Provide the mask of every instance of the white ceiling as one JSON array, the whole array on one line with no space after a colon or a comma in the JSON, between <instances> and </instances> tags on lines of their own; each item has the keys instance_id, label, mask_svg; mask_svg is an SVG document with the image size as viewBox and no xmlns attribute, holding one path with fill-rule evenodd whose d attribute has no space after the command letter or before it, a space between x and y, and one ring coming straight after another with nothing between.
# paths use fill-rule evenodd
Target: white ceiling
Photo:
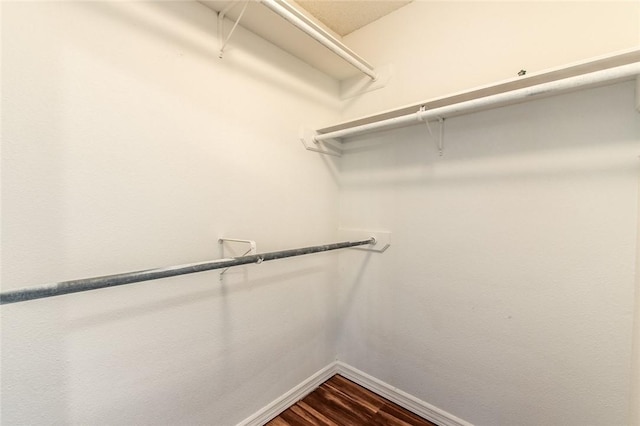
<instances>
[{"instance_id":1,"label":"white ceiling","mask_svg":"<svg viewBox=\"0 0 640 426\"><path fill-rule=\"evenodd\" d=\"M412 0L313 0L296 0L296 3L340 36L344 36L390 13L411 2Z\"/></svg>"},{"instance_id":2,"label":"white ceiling","mask_svg":"<svg viewBox=\"0 0 640 426\"><path fill-rule=\"evenodd\" d=\"M240 25L334 78L341 80L360 74L360 72L330 51L258 2L250 1L239 25ZM296 4L292 0L288 2L295 6L311 19L339 39L344 35L364 26L397 9L411 2L412 0L300 0ZM237 3L225 16L234 21L238 18L244 2L237 0L200 0L202 4L218 12L232 3ZM224 32L227 34L232 24L228 22ZM229 42L230 49L233 45L233 36Z\"/></svg>"}]
</instances>

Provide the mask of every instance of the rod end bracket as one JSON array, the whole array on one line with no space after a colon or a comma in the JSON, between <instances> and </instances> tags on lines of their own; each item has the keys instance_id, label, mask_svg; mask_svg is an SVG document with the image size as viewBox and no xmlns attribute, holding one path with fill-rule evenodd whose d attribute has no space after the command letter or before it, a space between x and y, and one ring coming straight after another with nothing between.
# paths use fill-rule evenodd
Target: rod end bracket
<instances>
[{"instance_id":1,"label":"rod end bracket","mask_svg":"<svg viewBox=\"0 0 640 426\"><path fill-rule=\"evenodd\" d=\"M339 228L339 235L341 239L350 240L364 240L369 239L373 241L367 246L354 247L351 249L358 250L379 253L384 253L391 245L391 232L387 231L376 231L355 229L343 228Z\"/></svg>"},{"instance_id":2,"label":"rod end bracket","mask_svg":"<svg viewBox=\"0 0 640 426\"><path fill-rule=\"evenodd\" d=\"M305 149L310 151L315 152L326 155L341 157L342 155L342 151L341 149L323 141L318 141L316 138L317 133L315 131L305 127L300 127L299 138Z\"/></svg>"}]
</instances>

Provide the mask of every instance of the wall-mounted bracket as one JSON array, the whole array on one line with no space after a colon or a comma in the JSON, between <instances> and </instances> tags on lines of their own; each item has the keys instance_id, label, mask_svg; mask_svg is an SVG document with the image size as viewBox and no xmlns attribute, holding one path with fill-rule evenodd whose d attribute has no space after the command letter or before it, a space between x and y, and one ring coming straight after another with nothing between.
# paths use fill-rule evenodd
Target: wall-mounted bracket
<instances>
[{"instance_id":1,"label":"wall-mounted bracket","mask_svg":"<svg viewBox=\"0 0 640 426\"><path fill-rule=\"evenodd\" d=\"M340 98L344 100L359 96L365 93L384 88L388 85L392 77L393 73L392 65L388 65L376 67L377 77L373 80L362 75L358 75L340 81Z\"/></svg>"},{"instance_id":2,"label":"wall-mounted bracket","mask_svg":"<svg viewBox=\"0 0 640 426\"><path fill-rule=\"evenodd\" d=\"M419 120L424 122L425 123L430 136L434 135L433 134L433 133L428 120L423 119L420 113L424 112L426 111L426 107L423 105L421 106L420 107L417 116Z\"/></svg>"},{"instance_id":3,"label":"wall-mounted bracket","mask_svg":"<svg viewBox=\"0 0 640 426\"><path fill-rule=\"evenodd\" d=\"M257 246L255 241L251 240L240 239L226 238L219 238L218 242L220 246L220 254L221 258L225 258L224 248L225 242L237 243L248 244L249 246L248 250L245 251L240 257L257 254ZM224 275L230 268L226 268L219 273L220 280L222 280ZM233 257L238 257L237 255Z\"/></svg>"},{"instance_id":4,"label":"wall-mounted bracket","mask_svg":"<svg viewBox=\"0 0 640 426\"><path fill-rule=\"evenodd\" d=\"M640 112L640 75L639 73L636 77L636 111Z\"/></svg>"},{"instance_id":5,"label":"wall-mounted bracket","mask_svg":"<svg viewBox=\"0 0 640 426\"><path fill-rule=\"evenodd\" d=\"M440 124L439 135L437 143L438 153L439 151L439 156L443 156L444 142L444 117L438 117L438 121ZM424 119L422 116L422 113L427 112L426 107L422 104L416 114L417 118L425 123L430 136L434 136L428 119Z\"/></svg>"},{"instance_id":6,"label":"wall-mounted bracket","mask_svg":"<svg viewBox=\"0 0 640 426\"><path fill-rule=\"evenodd\" d=\"M443 117L439 117L438 120L440 124L440 128L438 144L439 156L443 156L444 144L444 124L445 120Z\"/></svg>"},{"instance_id":7,"label":"wall-mounted bracket","mask_svg":"<svg viewBox=\"0 0 640 426\"><path fill-rule=\"evenodd\" d=\"M350 249L379 253L383 253L391 246L391 232L387 231L377 231L353 229L339 228L339 237L348 240L354 240L372 238L376 241L368 246L353 247Z\"/></svg>"},{"instance_id":8,"label":"wall-mounted bracket","mask_svg":"<svg viewBox=\"0 0 640 426\"><path fill-rule=\"evenodd\" d=\"M226 46L233 33L243 16L249 3L249 0L245 1L241 12L234 24L229 33L225 38L224 33L224 19L226 14L234 7L239 3L232 2L226 7L218 13L218 26L217 26L219 45L219 58L222 59L224 54L224 49Z\"/></svg>"},{"instance_id":9,"label":"wall-mounted bracket","mask_svg":"<svg viewBox=\"0 0 640 426\"><path fill-rule=\"evenodd\" d=\"M341 157L342 155L342 149L338 147L333 145L327 141L319 141L315 138L316 132L308 128L301 127L299 137L303 145L307 150L320 153L326 155Z\"/></svg>"}]
</instances>

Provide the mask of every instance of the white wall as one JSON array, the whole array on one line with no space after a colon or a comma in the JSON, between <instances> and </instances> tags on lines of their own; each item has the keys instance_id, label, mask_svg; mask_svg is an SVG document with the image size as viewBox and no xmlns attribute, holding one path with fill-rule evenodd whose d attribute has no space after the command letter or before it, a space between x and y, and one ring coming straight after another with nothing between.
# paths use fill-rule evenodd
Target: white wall
<instances>
[{"instance_id":1,"label":"white wall","mask_svg":"<svg viewBox=\"0 0 640 426\"><path fill-rule=\"evenodd\" d=\"M198 3L64 2L2 2L2 289L7 289L58 281L219 258L218 236L255 239L261 252L333 241L337 227L337 183L323 162L303 150L297 139L298 125L313 117L328 121L337 120L337 83L244 30L236 30L223 61L216 58L216 14ZM2 306L2 424L236 424L332 361L335 356L335 306L336 256L327 254L235 269L221 285L215 272Z\"/></svg>"},{"instance_id":2,"label":"white wall","mask_svg":"<svg viewBox=\"0 0 640 426\"><path fill-rule=\"evenodd\" d=\"M635 304L635 312L633 340L631 379L632 385L630 403L630 417L632 425L640 425L640 248L640 214L637 219L638 223L638 227L636 251L636 281ZM636 102L638 99L638 94L640 91L640 81L636 82ZM638 190L639 188L638 201L640 205L640 172L638 176L639 181Z\"/></svg>"},{"instance_id":3,"label":"white wall","mask_svg":"<svg viewBox=\"0 0 640 426\"><path fill-rule=\"evenodd\" d=\"M361 143L372 147L342 157L341 226L359 226L391 230L393 246L381 257L371 257L365 267L349 253L342 254L343 291L341 305L345 319L339 347L340 360L476 425L582 425L628 425L637 219L637 181L640 126L634 106L632 82L609 87L447 120L445 156L439 159L434 144L422 126L369 137Z\"/></svg>"},{"instance_id":4,"label":"white wall","mask_svg":"<svg viewBox=\"0 0 640 426\"><path fill-rule=\"evenodd\" d=\"M2 422L9 424L236 424L333 360L337 352L341 360L476 424L594 424L622 424L628 407L637 201L638 119L631 109L632 85L625 84L447 121L445 158L438 158L422 127L368 136L361 150L343 156L340 177L333 176L334 161L304 151L296 139L299 124L334 123L342 106L344 117L361 115L513 76L521 67L533 71L638 44L637 3L583 4L590 12L576 15L566 3L415 3L350 35L345 42L376 64L392 63L396 73L389 87L338 105L338 84L239 27L222 62L215 53L215 13L193 2L125 3L110 2L2 3L2 289L216 258L218 236L256 239L261 252L334 240L338 226L392 230L394 247L382 256L343 252L338 272L335 254L328 254L237 269L221 285L215 272L2 307ZM429 31L435 41L427 45L422 36ZM531 35L541 25L542 42Z\"/></svg>"},{"instance_id":5,"label":"white wall","mask_svg":"<svg viewBox=\"0 0 640 426\"><path fill-rule=\"evenodd\" d=\"M351 150L341 159L340 225L392 231L392 248L382 256L356 260L351 252L341 254L342 290L340 304L344 321L339 343L339 359L421 399L477 425L629 425L635 269L638 223L638 156L640 149L640 121L634 107L634 84L629 82L446 120L445 155L438 158L435 140L420 126L362 136L346 144ZM345 42L375 64L391 63L396 74L389 86L344 103L344 119L366 114L515 76L520 68L534 71L638 45L638 3L547 2L542 3L416 2L346 37Z\"/></svg>"},{"instance_id":6,"label":"white wall","mask_svg":"<svg viewBox=\"0 0 640 426\"><path fill-rule=\"evenodd\" d=\"M387 87L347 101L344 106L343 117L348 119L410 104L507 79L516 78L521 68L531 73L635 47L640 46L640 1L527 1L513 0L491 1L442 1L416 0L410 4L346 36L343 41L375 66L391 66L393 73Z\"/></svg>"}]
</instances>

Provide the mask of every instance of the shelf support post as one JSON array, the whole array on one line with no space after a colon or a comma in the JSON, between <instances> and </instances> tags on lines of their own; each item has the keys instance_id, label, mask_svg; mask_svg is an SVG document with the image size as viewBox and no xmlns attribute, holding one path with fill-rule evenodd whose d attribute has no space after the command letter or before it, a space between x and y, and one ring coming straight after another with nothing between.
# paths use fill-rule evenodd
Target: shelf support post
<instances>
[{"instance_id":1,"label":"shelf support post","mask_svg":"<svg viewBox=\"0 0 640 426\"><path fill-rule=\"evenodd\" d=\"M233 2L218 13L218 37L220 45L218 58L223 59L224 49L244 14L249 3L249 0L245 0L244 4L241 12L234 24L229 33L225 38L224 33L224 20L226 13L234 7L237 3Z\"/></svg>"}]
</instances>

